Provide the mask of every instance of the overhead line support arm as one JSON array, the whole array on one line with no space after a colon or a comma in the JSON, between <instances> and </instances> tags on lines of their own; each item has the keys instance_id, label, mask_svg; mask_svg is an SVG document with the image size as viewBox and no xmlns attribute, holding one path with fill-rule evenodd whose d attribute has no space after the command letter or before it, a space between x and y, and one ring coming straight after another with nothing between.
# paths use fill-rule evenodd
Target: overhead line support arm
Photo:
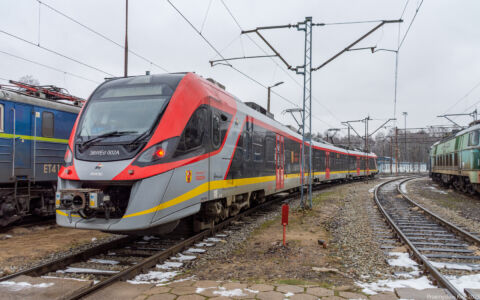
<instances>
[{"instance_id":1,"label":"overhead line support arm","mask_svg":"<svg viewBox=\"0 0 480 300\"><path fill-rule=\"evenodd\" d=\"M401 20L385 20L383 21L368 32L358 39L342 50L326 61L322 64L315 68L312 68L312 71L316 71L323 67L335 59L339 56L344 53L364 39L377 30L385 24L390 23L396 23L403 22L403 20L399 19Z\"/></svg>"}]
</instances>

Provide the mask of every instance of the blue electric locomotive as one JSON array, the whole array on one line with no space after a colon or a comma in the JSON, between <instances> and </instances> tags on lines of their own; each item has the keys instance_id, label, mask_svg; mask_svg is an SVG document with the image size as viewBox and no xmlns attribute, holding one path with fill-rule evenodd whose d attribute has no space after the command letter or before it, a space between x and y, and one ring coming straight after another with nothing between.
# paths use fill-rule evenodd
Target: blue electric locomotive
<instances>
[{"instance_id":1,"label":"blue electric locomotive","mask_svg":"<svg viewBox=\"0 0 480 300\"><path fill-rule=\"evenodd\" d=\"M28 215L46 216L55 214L55 189L58 172L63 163L63 159L72 127L81 108L81 99L62 93L61 89L52 86L44 87L37 87L10 81L21 88L14 89L4 86L0 86L0 228L19 220Z\"/></svg>"}]
</instances>

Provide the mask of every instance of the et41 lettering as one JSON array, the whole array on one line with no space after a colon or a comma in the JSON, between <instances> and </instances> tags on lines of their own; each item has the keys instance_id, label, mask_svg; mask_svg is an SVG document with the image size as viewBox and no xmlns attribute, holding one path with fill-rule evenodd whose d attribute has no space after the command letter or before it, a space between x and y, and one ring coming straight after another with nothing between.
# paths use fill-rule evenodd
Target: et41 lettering
<instances>
[{"instance_id":1,"label":"et41 lettering","mask_svg":"<svg viewBox=\"0 0 480 300\"><path fill-rule=\"evenodd\" d=\"M43 173L46 174L57 174L59 171L61 167L61 164L44 164L43 167Z\"/></svg>"}]
</instances>

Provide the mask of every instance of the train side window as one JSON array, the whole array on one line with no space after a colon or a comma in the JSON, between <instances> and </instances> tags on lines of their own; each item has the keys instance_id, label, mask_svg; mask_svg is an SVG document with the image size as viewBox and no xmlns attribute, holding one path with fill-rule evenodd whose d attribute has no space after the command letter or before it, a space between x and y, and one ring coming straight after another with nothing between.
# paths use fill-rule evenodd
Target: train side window
<instances>
[{"instance_id":1,"label":"train side window","mask_svg":"<svg viewBox=\"0 0 480 300\"><path fill-rule=\"evenodd\" d=\"M263 138L258 132L254 132L252 147L253 149L253 157L254 161L258 162L262 162L263 160Z\"/></svg>"},{"instance_id":2,"label":"train side window","mask_svg":"<svg viewBox=\"0 0 480 300\"><path fill-rule=\"evenodd\" d=\"M218 114L214 113L212 117L212 142L214 149L218 149L220 147L221 141L221 135L220 122L220 118Z\"/></svg>"},{"instance_id":3,"label":"train side window","mask_svg":"<svg viewBox=\"0 0 480 300\"><path fill-rule=\"evenodd\" d=\"M45 137L53 137L54 135L54 114L51 112L42 112L42 136Z\"/></svg>"},{"instance_id":4,"label":"train side window","mask_svg":"<svg viewBox=\"0 0 480 300\"><path fill-rule=\"evenodd\" d=\"M205 133L205 124L207 124L208 117L208 113L206 107L201 107L195 111L192 116L188 122L180 139L179 143L177 147L177 151L175 156L181 155L185 153L198 148L202 146L204 141Z\"/></svg>"},{"instance_id":5,"label":"train side window","mask_svg":"<svg viewBox=\"0 0 480 300\"><path fill-rule=\"evenodd\" d=\"M3 104L0 104L0 132L4 132L4 108Z\"/></svg>"},{"instance_id":6,"label":"train side window","mask_svg":"<svg viewBox=\"0 0 480 300\"><path fill-rule=\"evenodd\" d=\"M269 136L265 138L265 160L268 162L275 162L275 156L276 152L275 147L275 140L273 137Z\"/></svg>"}]
</instances>

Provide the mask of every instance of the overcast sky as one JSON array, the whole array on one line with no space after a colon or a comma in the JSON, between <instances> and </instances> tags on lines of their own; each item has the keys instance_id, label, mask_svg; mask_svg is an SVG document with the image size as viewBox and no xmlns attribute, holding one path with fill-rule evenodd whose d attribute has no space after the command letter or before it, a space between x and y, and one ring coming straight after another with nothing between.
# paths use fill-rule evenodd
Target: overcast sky
<instances>
[{"instance_id":1,"label":"overcast sky","mask_svg":"<svg viewBox=\"0 0 480 300\"><path fill-rule=\"evenodd\" d=\"M397 116L400 127L404 126L402 112L408 112L407 127L419 127L449 123L435 117L443 113L472 112L480 98L480 86L472 90L480 81L479 1L471 0L457 1L425 0L420 9L399 53ZM105 77L111 77L102 71L118 76L123 76L123 49L83 28L34 0L0 0L0 30L10 33L78 60L101 71L94 70L13 38L0 31L0 51L35 61L86 78L90 81L23 61L0 52L0 79L17 79L24 75L32 75L43 84L52 84L67 88L72 94L86 98ZM129 75L141 75L148 69L153 73L163 73L162 67L169 72L192 71L205 77L211 77L225 85L228 91L244 101L254 101L266 108L267 90L226 65L210 67L209 60L219 57L166 0L131 0L129 10L129 49L152 61L154 65L133 55L129 56ZM331 127L342 127L340 121L356 120L369 116L375 120L369 124L372 130L393 116L395 55L391 52L354 51L345 53L323 69L313 73L313 132L322 132ZM295 24L312 15L314 22L334 22L387 19L398 19L407 1L361 1L355 0L345 1L223 0L243 29L251 29L259 26ZM260 55L265 54L248 37L240 34L240 30L220 0L170 0L225 57ZM41 0L45 3L121 44L124 40L125 0ZM257 59L231 62L235 67L264 85L270 85L280 81L286 82L275 88L276 92L300 107L302 99L303 77L287 70L278 58ZM313 65L317 66L374 27L375 23L324 26L313 28ZM304 34L293 28L265 31L264 35L292 66L303 65ZM398 37L398 24L387 24L355 47L396 49ZM281 112L294 106L276 95L272 95L272 111L281 123L294 124L293 118ZM402 39L421 0L410 0L407 6L400 29ZM269 49L253 34L252 38L265 52ZM464 126L470 118L456 118ZM356 124L357 130L363 130L362 124Z\"/></svg>"}]
</instances>

